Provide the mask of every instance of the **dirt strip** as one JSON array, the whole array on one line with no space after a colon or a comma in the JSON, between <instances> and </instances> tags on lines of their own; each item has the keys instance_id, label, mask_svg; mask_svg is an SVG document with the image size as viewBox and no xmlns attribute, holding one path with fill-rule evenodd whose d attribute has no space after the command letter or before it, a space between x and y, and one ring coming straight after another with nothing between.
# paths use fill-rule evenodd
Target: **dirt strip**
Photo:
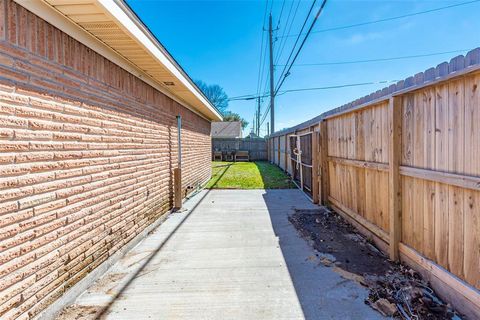
<instances>
[{"instance_id":1,"label":"dirt strip","mask_svg":"<svg viewBox=\"0 0 480 320\"><path fill-rule=\"evenodd\" d=\"M439 299L426 281L414 270L402 264L392 262L367 239L360 234L357 230L340 216L326 208L322 207L314 210L296 210L294 214L289 217L289 221L293 224L299 233L316 250L321 263L326 266L332 268L344 278L353 280L368 288L370 292L365 302L373 308L385 316L400 319L426 319L430 320L461 319L460 315L453 310L450 306Z\"/></svg>"}]
</instances>

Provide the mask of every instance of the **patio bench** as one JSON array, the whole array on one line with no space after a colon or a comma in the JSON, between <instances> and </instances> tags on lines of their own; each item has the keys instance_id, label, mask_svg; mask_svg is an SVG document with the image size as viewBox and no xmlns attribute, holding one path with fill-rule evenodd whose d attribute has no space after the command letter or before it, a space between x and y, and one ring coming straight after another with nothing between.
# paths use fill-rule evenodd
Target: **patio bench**
<instances>
[{"instance_id":1,"label":"patio bench","mask_svg":"<svg viewBox=\"0 0 480 320\"><path fill-rule=\"evenodd\" d=\"M235 157L234 152L230 151L226 151L228 152L224 152L224 156L223 161L234 161L235 159Z\"/></svg>"},{"instance_id":2,"label":"patio bench","mask_svg":"<svg viewBox=\"0 0 480 320\"><path fill-rule=\"evenodd\" d=\"M213 156L213 160L216 161L222 161L223 159L222 152L220 151L214 151Z\"/></svg>"},{"instance_id":3,"label":"patio bench","mask_svg":"<svg viewBox=\"0 0 480 320\"><path fill-rule=\"evenodd\" d=\"M237 151L235 154L235 162L240 161L250 161L249 155L249 151Z\"/></svg>"}]
</instances>

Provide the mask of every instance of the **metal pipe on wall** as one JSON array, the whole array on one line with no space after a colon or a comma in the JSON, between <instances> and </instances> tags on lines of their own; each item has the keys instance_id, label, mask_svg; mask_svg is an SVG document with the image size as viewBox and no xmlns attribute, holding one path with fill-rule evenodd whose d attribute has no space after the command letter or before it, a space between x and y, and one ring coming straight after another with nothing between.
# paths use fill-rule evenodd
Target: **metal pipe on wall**
<instances>
[{"instance_id":1,"label":"metal pipe on wall","mask_svg":"<svg viewBox=\"0 0 480 320\"><path fill-rule=\"evenodd\" d=\"M182 161L181 136L181 132L182 120L180 115L177 115L176 120L177 118L177 128L178 146L178 168L181 168Z\"/></svg>"},{"instance_id":2,"label":"metal pipe on wall","mask_svg":"<svg viewBox=\"0 0 480 320\"><path fill-rule=\"evenodd\" d=\"M177 121L177 129L178 147L177 168L174 169L174 209L180 210L182 206L182 175L181 171L182 163L181 137L181 127L182 123L180 114L176 117Z\"/></svg>"}]
</instances>

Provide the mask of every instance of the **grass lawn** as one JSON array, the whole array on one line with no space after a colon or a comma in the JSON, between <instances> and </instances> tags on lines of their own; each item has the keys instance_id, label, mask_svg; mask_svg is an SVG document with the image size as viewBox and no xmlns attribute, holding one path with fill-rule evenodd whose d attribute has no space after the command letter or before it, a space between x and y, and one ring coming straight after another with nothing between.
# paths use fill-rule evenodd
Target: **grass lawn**
<instances>
[{"instance_id":1,"label":"grass lawn","mask_svg":"<svg viewBox=\"0 0 480 320\"><path fill-rule=\"evenodd\" d=\"M283 171L277 167L265 161L261 161L259 162L212 162L212 177L206 187L212 189L216 188L221 189L282 189L293 188L294 185Z\"/></svg>"}]
</instances>

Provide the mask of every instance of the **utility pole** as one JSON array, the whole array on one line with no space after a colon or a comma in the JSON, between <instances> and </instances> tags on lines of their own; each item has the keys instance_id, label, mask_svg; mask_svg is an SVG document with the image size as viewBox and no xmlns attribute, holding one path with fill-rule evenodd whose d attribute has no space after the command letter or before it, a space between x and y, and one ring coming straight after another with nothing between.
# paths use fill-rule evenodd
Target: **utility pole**
<instances>
[{"instance_id":1,"label":"utility pole","mask_svg":"<svg viewBox=\"0 0 480 320\"><path fill-rule=\"evenodd\" d=\"M256 126L257 131L256 132L257 136L260 136L260 97L258 97L257 100L257 107L256 117L257 128Z\"/></svg>"},{"instance_id":2,"label":"utility pole","mask_svg":"<svg viewBox=\"0 0 480 320\"><path fill-rule=\"evenodd\" d=\"M269 127L269 123L267 121L267 136L270 135Z\"/></svg>"},{"instance_id":3,"label":"utility pole","mask_svg":"<svg viewBox=\"0 0 480 320\"><path fill-rule=\"evenodd\" d=\"M251 129L251 133L257 132L256 131L256 115L255 113L253 121L253 125Z\"/></svg>"},{"instance_id":4,"label":"utility pole","mask_svg":"<svg viewBox=\"0 0 480 320\"><path fill-rule=\"evenodd\" d=\"M274 76L273 55L273 43L272 16L270 12L269 21L269 54L270 76L270 115L271 119L270 123L271 127L271 133L275 132L274 119L274 101L275 97L274 88Z\"/></svg>"}]
</instances>

